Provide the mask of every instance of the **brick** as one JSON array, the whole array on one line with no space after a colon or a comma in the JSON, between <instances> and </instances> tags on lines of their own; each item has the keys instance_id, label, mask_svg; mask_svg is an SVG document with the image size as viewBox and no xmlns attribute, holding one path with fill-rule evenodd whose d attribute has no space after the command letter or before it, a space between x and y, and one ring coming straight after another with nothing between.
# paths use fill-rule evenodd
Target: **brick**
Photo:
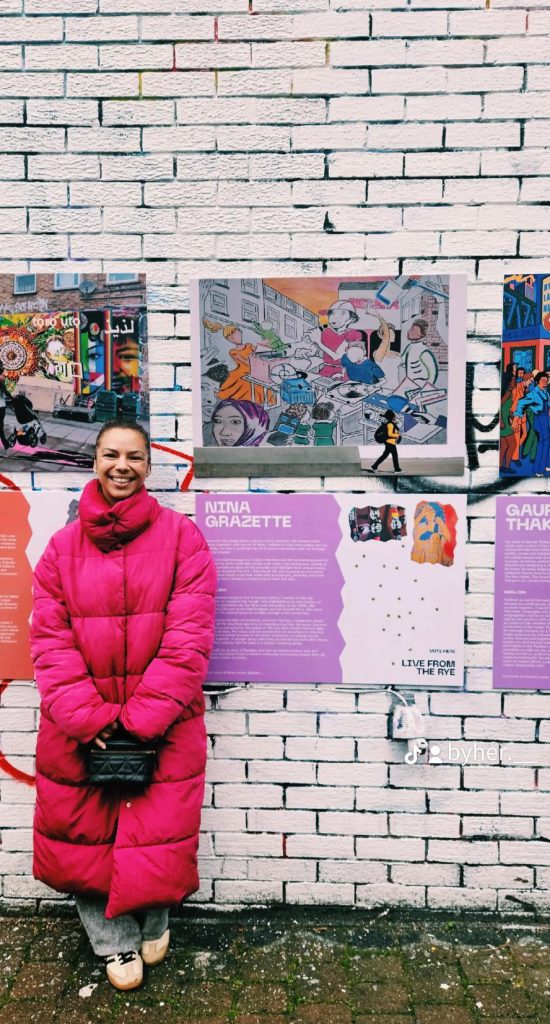
<instances>
[{"instance_id":1,"label":"brick","mask_svg":"<svg viewBox=\"0 0 550 1024\"><path fill-rule=\"evenodd\" d=\"M325 65L325 46L323 42L314 42L284 43L252 43L252 63L254 67L275 68L281 67L290 68L296 68L317 67Z\"/></svg>"},{"instance_id":2,"label":"brick","mask_svg":"<svg viewBox=\"0 0 550 1024\"><path fill-rule=\"evenodd\" d=\"M215 880L215 895L217 900L223 903L247 903L282 902L282 882L278 881L267 882L263 881Z\"/></svg>"},{"instance_id":3,"label":"brick","mask_svg":"<svg viewBox=\"0 0 550 1024\"><path fill-rule=\"evenodd\" d=\"M203 68L225 68L248 67L251 62L251 48L249 44L245 43L230 44L226 43L186 43L175 46L175 54L176 68L188 70L195 70Z\"/></svg>"},{"instance_id":4,"label":"brick","mask_svg":"<svg viewBox=\"0 0 550 1024\"><path fill-rule=\"evenodd\" d=\"M525 30L525 19L523 11L512 11L481 10L469 12L454 12L449 15L449 31L452 36L471 36L476 38L507 35L522 35ZM531 26L531 18L536 16L532 14L530 18L530 31L536 31Z\"/></svg>"},{"instance_id":5,"label":"brick","mask_svg":"<svg viewBox=\"0 0 550 1024\"><path fill-rule=\"evenodd\" d=\"M330 43L330 56L331 64L335 67L358 67L399 66L405 63L407 51L406 44L400 40L394 40L383 42L372 40L351 42L347 41ZM387 90L401 92L405 90ZM374 74L380 73L374 72L372 80L374 82Z\"/></svg>"},{"instance_id":6,"label":"brick","mask_svg":"<svg viewBox=\"0 0 550 1024\"><path fill-rule=\"evenodd\" d=\"M423 908L426 904L425 886L402 886L392 882L384 884L364 885L357 885L357 903L362 906L369 907L404 905Z\"/></svg>"},{"instance_id":7,"label":"brick","mask_svg":"<svg viewBox=\"0 0 550 1024\"><path fill-rule=\"evenodd\" d=\"M267 95L272 97L278 95L287 96L292 90L292 71L286 68L265 70L249 69L233 71L229 70L220 70L217 77L218 85L218 95L223 96L242 96L246 97Z\"/></svg>"},{"instance_id":8,"label":"brick","mask_svg":"<svg viewBox=\"0 0 550 1024\"><path fill-rule=\"evenodd\" d=\"M425 96L408 96L406 102L406 116L409 121L466 121L477 120L481 115L481 97L473 95L464 94L458 96L454 95L450 96L431 95ZM506 117L510 118L510 107Z\"/></svg>"},{"instance_id":9,"label":"brick","mask_svg":"<svg viewBox=\"0 0 550 1024\"><path fill-rule=\"evenodd\" d=\"M372 73L371 89L372 93L396 93L401 94L439 92L447 91L447 71L441 67L430 67L415 69L398 67L391 69L375 69ZM401 60L396 63L401 64Z\"/></svg>"},{"instance_id":10,"label":"brick","mask_svg":"<svg viewBox=\"0 0 550 1024\"><path fill-rule=\"evenodd\" d=\"M139 28L137 16L112 16L107 19L99 16L86 18L66 17L65 22L65 33L67 41L80 43L92 41L103 43L106 37L106 29L108 25L108 38L112 40L137 40L139 36Z\"/></svg>"},{"instance_id":11,"label":"brick","mask_svg":"<svg viewBox=\"0 0 550 1024\"><path fill-rule=\"evenodd\" d=\"M470 149L488 148L501 146L510 147L519 147L521 142L520 135L520 126L518 122L510 121L506 122L502 121L492 123L488 121L476 125L461 123L447 124L445 131L445 148ZM542 137L539 142L524 141L526 145L534 144L539 145L545 141Z\"/></svg>"},{"instance_id":12,"label":"brick","mask_svg":"<svg viewBox=\"0 0 550 1024\"><path fill-rule=\"evenodd\" d=\"M171 100L151 100L146 102L140 101L103 101L103 125L107 126L116 125L173 125L175 118L175 103Z\"/></svg>"},{"instance_id":13,"label":"brick","mask_svg":"<svg viewBox=\"0 0 550 1024\"><path fill-rule=\"evenodd\" d=\"M364 859L370 859L386 861L423 861L425 856L425 842L418 838L390 838L386 837L378 838L370 836L366 838L357 838L357 857Z\"/></svg>"},{"instance_id":14,"label":"brick","mask_svg":"<svg viewBox=\"0 0 550 1024\"><path fill-rule=\"evenodd\" d=\"M73 45L65 43L57 45L47 45L27 46L25 50L25 68L36 71L41 70L48 71L53 68L60 70L64 69L73 70L76 66L84 70L90 70L98 67L98 52L96 47L83 45Z\"/></svg>"},{"instance_id":15,"label":"brick","mask_svg":"<svg viewBox=\"0 0 550 1024\"><path fill-rule=\"evenodd\" d=\"M499 845L496 841L485 841L430 839L428 843L428 850L427 857L428 861L449 862L463 864L497 864Z\"/></svg>"},{"instance_id":16,"label":"brick","mask_svg":"<svg viewBox=\"0 0 550 1024\"><path fill-rule=\"evenodd\" d=\"M443 888L435 886L429 886L427 890L427 903L429 907L444 908L449 910L454 909L472 908L477 909L496 909L496 891L492 889L451 889L447 887Z\"/></svg>"},{"instance_id":17,"label":"brick","mask_svg":"<svg viewBox=\"0 0 550 1024\"><path fill-rule=\"evenodd\" d=\"M170 42L174 39L190 41L199 40L214 40L214 17L209 17L177 15L169 16L146 16L142 18L141 35L142 40L165 40Z\"/></svg>"},{"instance_id":18,"label":"brick","mask_svg":"<svg viewBox=\"0 0 550 1024\"><path fill-rule=\"evenodd\" d=\"M255 809L250 809L247 813L247 823L249 831L254 832L258 831L284 833L302 833L315 832L315 813L302 810L289 810L267 811Z\"/></svg>"},{"instance_id":19,"label":"brick","mask_svg":"<svg viewBox=\"0 0 550 1024\"><path fill-rule=\"evenodd\" d=\"M290 857L323 859L330 858L351 857L353 853L353 845L354 841L352 836L306 835L289 835L286 842L286 855Z\"/></svg>"},{"instance_id":20,"label":"brick","mask_svg":"<svg viewBox=\"0 0 550 1024\"><path fill-rule=\"evenodd\" d=\"M383 813L374 813L370 814L362 812L349 813L331 811L319 814L319 833L350 835L363 835L374 836L387 835L388 830L387 823L387 815Z\"/></svg>"},{"instance_id":21,"label":"brick","mask_svg":"<svg viewBox=\"0 0 550 1024\"><path fill-rule=\"evenodd\" d=\"M531 865L546 865L550 864L550 844L546 842L538 841L532 839L527 842L510 840L501 840L500 845L500 861L504 864Z\"/></svg>"},{"instance_id":22,"label":"brick","mask_svg":"<svg viewBox=\"0 0 550 1024\"><path fill-rule=\"evenodd\" d=\"M403 168L403 156L399 153L346 153L342 152L329 156L329 177L362 177L369 178L378 177L401 176Z\"/></svg>"},{"instance_id":23,"label":"brick","mask_svg":"<svg viewBox=\"0 0 550 1024\"><path fill-rule=\"evenodd\" d=\"M383 883L387 881L388 869L386 864L373 861L345 860L332 860L319 861L319 881L335 882L374 883Z\"/></svg>"},{"instance_id":24,"label":"brick","mask_svg":"<svg viewBox=\"0 0 550 1024\"><path fill-rule=\"evenodd\" d=\"M286 887L288 901L304 904L321 904L354 905L354 888L351 883L311 882L289 882Z\"/></svg>"},{"instance_id":25,"label":"brick","mask_svg":"<svg viewBox=\"0 0 550 1024\"><path fill-rule=\"evenodd\" d=\"M168 73L164 72L144 72L141 78L143 96L166 97L192 96L192 97L213 95L215 91L215 80L213 71L196 72L178 71L174 70Z\"/></svg>"},{"instance_id":26,"label":"brick","mask_svg":"<svg viewBox=\"0 0 550 1024\"><path fill-rule=\"evenodd\" d=\"M94 100L35 100L29 99L26 104L27 116L27 123L31 124L54 125L65 125L76 124L81 126L98 124L98 103Z\"/></svg>"},{"instance_id":27,"label":"brick","mask_svg":"<svg viewBox=\"0 0 550 1024\"><path fill-rule=\"evenodd\" d=\"M120 97L126 97L139 96L139 80L137 72L119 73L106 71L93 74L81 72L67 75L67 97L103 97L110 98L114 95Z\"/></svg>"},{"instance_id":28,"label":"brick","mask_svg":"<svg viewBox=\"0 0 550 1024\"><path fill-rule=\"evenodd\" d=\"M524 818L488 817L478 816L471 818L464 816L462 830L463 837L476 836L502 838L531 838L533 834L533 826L531 820Z\"/></svg>"},{"instance_id":29,"label":"brick","mask_svg":"<svg viewBox=\"0 0 550 1024\"><path fill-rule=\"evenodd\" d=\"M35 41L44 42L63 39L63 20L59 17L37 17L27 16L23 18L15 17L0 17L0 42L8 42L23 43Z\"/></svg>"}]
</instances>

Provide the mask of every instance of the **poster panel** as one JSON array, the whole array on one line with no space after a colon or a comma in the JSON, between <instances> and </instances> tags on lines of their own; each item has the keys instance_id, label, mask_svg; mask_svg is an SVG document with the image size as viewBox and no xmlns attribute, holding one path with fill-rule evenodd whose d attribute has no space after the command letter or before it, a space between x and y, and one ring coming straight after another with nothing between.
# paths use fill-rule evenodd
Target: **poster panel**
<instances>
[{"instance_id":1,"label":"poster panel","mask_svg":"<svg viewBox=\"0 0 550 1024\"><path fill-rule=\"evenodd\" d=\"M145 275L125 274L45 274L0 275L0 296L6 300L0 303L0 473L27 470L54 471L61 468L91 469L95 439L103 421L122 418L138 421L148 428L149 406L147 379L147 321Z\"/></svg>"},{"instance_id":2,"label":"poster panel","mask_svg":"<svg viewBox=\"0 0 550 1024\"><path fill-rule=\"evenodd\" d=\"M493 687L497 689L550 689L550 500L548 496L499 496L496 500L496 534L494 622Z\"/></svg>"},{"instance_id":3,"label":"poster panel","mask_svg":"<svg viewBox=\"0 0 550 1024\"><path fill-rule=\"evenodd\" d=\"M503 288L503 322L502 339L499 470L501 478L510 479L532 477L550 477L550 430L549 405L550 355L550 274L522 274L505 276Z\"/></svg>"},{"instance_id":4,"label":"poster panel","mask_svg":"<svg viewBox=\"0 0 550 1024\"><path fill-rule=\"evenodd\" d=\"M77 516L78 499L72 492L25 492L0 489L0 679L33 679L33 671L30 653L29 624L32 602L32 571L53 533Z\"/></svg>"},{"instance_id":5,"label":"poster panel","mask_svg":"<svg viewBox=\"0 0 550 1024\"><path fill-rule=\"evenodd\" d=\"M462 275L435 275L425 277L332 277L203 279L191 283L191 292L194 407L201 412L195 418L195 446L199 449L217 449L221 468L244 451L268 474L283 448L288 462L300 458L317 475L321 448L329 460L332 448L355 448L363 459L373 460L380 452L380 440L374 436L390 410L401 435L400 453L405 473L459 474L463 472L466 315L466 279Z\"/></svg>"},{"instance_id":6,"label":"poster panel","mask_svg":"<svg viewBox=\"0 0 550 1024\"><path fill-rule=\"evenodd\" d=\"M463 685L466 496L398 494L387 497L382 494L211 494L197 494L197 523L210 544L218 569L217 626L208 682L372 684L459 687Z\"/></svg>"}]
</instances>

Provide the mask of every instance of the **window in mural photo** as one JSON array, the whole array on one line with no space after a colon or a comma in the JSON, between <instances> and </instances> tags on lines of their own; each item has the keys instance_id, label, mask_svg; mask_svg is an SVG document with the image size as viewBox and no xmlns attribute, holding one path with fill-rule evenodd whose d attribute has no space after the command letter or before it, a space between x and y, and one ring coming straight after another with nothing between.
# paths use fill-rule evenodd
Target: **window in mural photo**
<instances>
[{"instance_id":1,"label":"window in mural photo","mask_svg":"<svg viewBox=\"0 0 550 1024\"><path fill-rule=\"evenodd\" d=\"M195 443L198 449L252 448L251 457L267 464L275 448L285 448L290 462L306 449L355 448L366 458L380 454L376 434L388 410L394 414L401 443L405 473L425 473L427 459L430 471L445 474L462 472L464 451L465 281L459 276L434 275L430 277L227 279L206 279L191 283L194 390L200 400L201 418L197 418ZM230 453L225 452L225 464L231 461Z\"/></svg>"},{"instance_id":2,"label":"window in mural photo","mask_svg":"<svg viewBox=\"0 0 550 1024\"><path fill-rule=\"evenodd\" d=\"M93 461L94 442L102 423L111 419L137 420L147 428L149 416L147 356L147 319L145 275L125 274L114 275L59 273L55 274L0 275L0 471L75 469L90 469Z\"/></svg>"}]
</instances>

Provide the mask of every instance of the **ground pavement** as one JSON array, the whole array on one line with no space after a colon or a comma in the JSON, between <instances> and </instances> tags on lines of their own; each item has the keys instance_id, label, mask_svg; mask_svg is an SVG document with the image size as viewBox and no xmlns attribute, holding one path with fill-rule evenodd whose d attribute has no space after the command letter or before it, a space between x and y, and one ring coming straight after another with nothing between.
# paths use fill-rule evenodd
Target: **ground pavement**
<instances>
[{"instance_id":1,"label":"ground pavement","mask_svg":"<svg viewBox=\"0 0 550 1024\"><path fill-rule=\"evenodd\" d=\"M148 970L143 987L132 993L118 993L107 983L100 963L89 950L78 923L73 916L4 917L0 919L0 1024L191 1024L478 1024L550 1024L550 923L447 915L412 916L398 910L363 912L278 909L215 914L191 906L172 924L173 940L166 962Z\"/></svg>"}]
</instances>

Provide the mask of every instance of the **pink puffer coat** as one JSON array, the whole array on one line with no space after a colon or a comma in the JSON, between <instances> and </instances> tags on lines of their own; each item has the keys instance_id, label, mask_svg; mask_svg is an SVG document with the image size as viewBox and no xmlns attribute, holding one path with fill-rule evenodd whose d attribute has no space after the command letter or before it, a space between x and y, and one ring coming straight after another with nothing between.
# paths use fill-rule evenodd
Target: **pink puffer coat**
<instances>
[{"instance_id":1,"label":"pink puffer coat","mask_svg":"<svg viewBox=\"0 0 550 1024\"><path fill-rule=\"evenodd\" d=\"M79 519L54 535L36 568L32 628L32 650L37 684L42 698L37 753L34 877L63 892L108 896L106 917L175 904L198 889L197 852L206 756L203 685L213 638L215 571L208 547L198 528L186 517L163 507L144 489L110 507L95 480L86 485L80 502ZM88 784L84 745L117 718L129 732L144 740L163 738L152 784L140 793L116 793Z\"/></svg>"}]
</instances>

